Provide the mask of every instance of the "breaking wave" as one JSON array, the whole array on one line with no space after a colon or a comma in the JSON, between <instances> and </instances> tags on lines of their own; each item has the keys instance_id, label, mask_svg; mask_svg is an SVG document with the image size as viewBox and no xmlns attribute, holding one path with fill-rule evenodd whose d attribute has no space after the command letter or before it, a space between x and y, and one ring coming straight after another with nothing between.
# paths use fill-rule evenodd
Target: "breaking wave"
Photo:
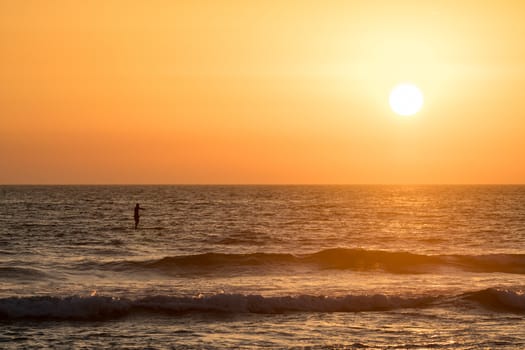
<instances>
[{"instance_id":1,"label":"breaking wave","mask_svg":"<svg viewBox=\"0 0 525 350\"><path fill-rule=\"evenodd\" d=\"M513 312L525 312L525 291L516 291L504 289L489 288L487 289L471 293L466 293L464 296L465 299L474 301L490 309Z\"/></svg>"},{"instance_id":2,"label":"breaking wave","mask_svg":"<svg viewBox=\"0 0 525 350\"><path fill-rule=\"evenodd\" d=\"M380 311L410 308L423 308L447 302L452 297L442 296L408 297L379 294L375 295L350 295L335 297L304 295L266 297L259 295L227 294L221 293L207 296L181 297L160 295L136 299L118 298L107 296L96 296L84 297L78 296L60 297L46 296L24 297L12 297L0 299L0 319L8 320L19 319L95 320L116 318L141 313L164 314L175 314L198 312L233 313L252 313L275 314L290 312L347 312ZM454 297L461 301L476 302L482 307L520 313L525 312L525 292L491 288Z\"/></svg>"},{"instance_id":3,"label":"breaking wave","mask_svg":"<svg viewBox=\"0 0 525 350\"><path fill-rule=\"evenodd\" d=\"M525 254L454 255L424 255L405 252L395 252L371 250L337 248L324 250L311 254L296 255L288 254L255 253L251 254L232 254L214 253L180 256L170 256L155 260L143 261L116 261L104 263L102 267L117 270L142 269L179 272L205 270L212 270L245 267L267 267L289 265L307 265L323 269L381 270L392 273L414 273L437 272L444 268L451 268L465 271L486 273L491 272L497 272L519 274L525 274ZM85 266L91 268L94 266Z\"/></svg>"}]
</instances>

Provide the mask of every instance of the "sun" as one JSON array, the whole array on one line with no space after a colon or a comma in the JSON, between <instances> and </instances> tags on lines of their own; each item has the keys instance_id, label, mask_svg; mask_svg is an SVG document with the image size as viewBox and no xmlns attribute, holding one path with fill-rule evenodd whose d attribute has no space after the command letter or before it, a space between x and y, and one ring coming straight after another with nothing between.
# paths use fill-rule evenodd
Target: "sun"
<instances>
[{"instance_id":1,"label":"sun","mask_svg":"<svg viewBox=\"0 0 525 350\"><path fill-rule=\"evenodd\" d=\"M408 83L403 83L395 86L390 93L389 102L391 109L397 114L403 116L411 116L420 111L423 105L424 100L423 95L421 91L416 85Z\"/></svg>"}]
</instances>

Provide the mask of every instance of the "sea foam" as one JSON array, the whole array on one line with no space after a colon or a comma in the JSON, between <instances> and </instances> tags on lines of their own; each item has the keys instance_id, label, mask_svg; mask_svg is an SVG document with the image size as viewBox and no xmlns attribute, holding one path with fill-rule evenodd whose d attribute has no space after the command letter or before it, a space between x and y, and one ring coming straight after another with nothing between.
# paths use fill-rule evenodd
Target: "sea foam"
<instances>
[{"instance_id":1,"label":"sea foam","mask_svg":"<svg viewBox=\"0 0 525 350\"><path fill-rule=\"evenodd\" d=\"M490 288L484 290L467 293L457 296L396 296L380 294L370 295L321 296L307 295L285 296L268 296L218 293L212 295L187 297L160 295L133 299L104 296L78 296L60 297L46 296L24 297L12 297L0 299L0 319L45 319L94 320L121 317L138 313L153 313L174 314L198 312L239 313L253 313L272 314L290 312L355 312L392 310L410 308L423 308L444 303L454 297L460 302L475 302L482 307L509 312L525 312L525 294L521 291Z\"/></svg>"}]
</instances>

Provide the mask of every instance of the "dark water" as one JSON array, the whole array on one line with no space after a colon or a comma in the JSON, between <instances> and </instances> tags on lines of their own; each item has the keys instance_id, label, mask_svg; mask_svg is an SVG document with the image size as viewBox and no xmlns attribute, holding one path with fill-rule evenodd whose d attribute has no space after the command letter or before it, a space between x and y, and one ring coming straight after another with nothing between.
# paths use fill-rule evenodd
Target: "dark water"
<instances>
[{"instance_id":1,"label":"dark water","mask_svg":"<svg viewBox=\"0 0 525 350\"><path fill-rule=\"evenodd\" d=\"M525 348L525 186L0 186L0 348L146 348L244 347L395 348ZM138 201L144 209L138 231L133 229L133 207Z\"/></svg>"}]
</instances>

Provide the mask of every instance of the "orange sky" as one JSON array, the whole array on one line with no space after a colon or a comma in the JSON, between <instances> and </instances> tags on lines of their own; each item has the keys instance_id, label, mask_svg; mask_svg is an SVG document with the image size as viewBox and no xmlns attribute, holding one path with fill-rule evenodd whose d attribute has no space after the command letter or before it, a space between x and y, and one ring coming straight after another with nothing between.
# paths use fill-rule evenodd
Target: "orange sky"
<instances>
[{"instance_id":1,"label":"orange sky","mask_svg":"<svg viewBox=\"0 0 525 350\"><path fill-rule=\"evenodd\" d=\"M159 183L340 183L525 183L525 1L232 1L16 1L0 0L0 183L62 184ZM418 85L425 95L424 109L412 117L397 117L389 108L388 95L394 84L407 80Z\"/></svg>"}]
</instances>

